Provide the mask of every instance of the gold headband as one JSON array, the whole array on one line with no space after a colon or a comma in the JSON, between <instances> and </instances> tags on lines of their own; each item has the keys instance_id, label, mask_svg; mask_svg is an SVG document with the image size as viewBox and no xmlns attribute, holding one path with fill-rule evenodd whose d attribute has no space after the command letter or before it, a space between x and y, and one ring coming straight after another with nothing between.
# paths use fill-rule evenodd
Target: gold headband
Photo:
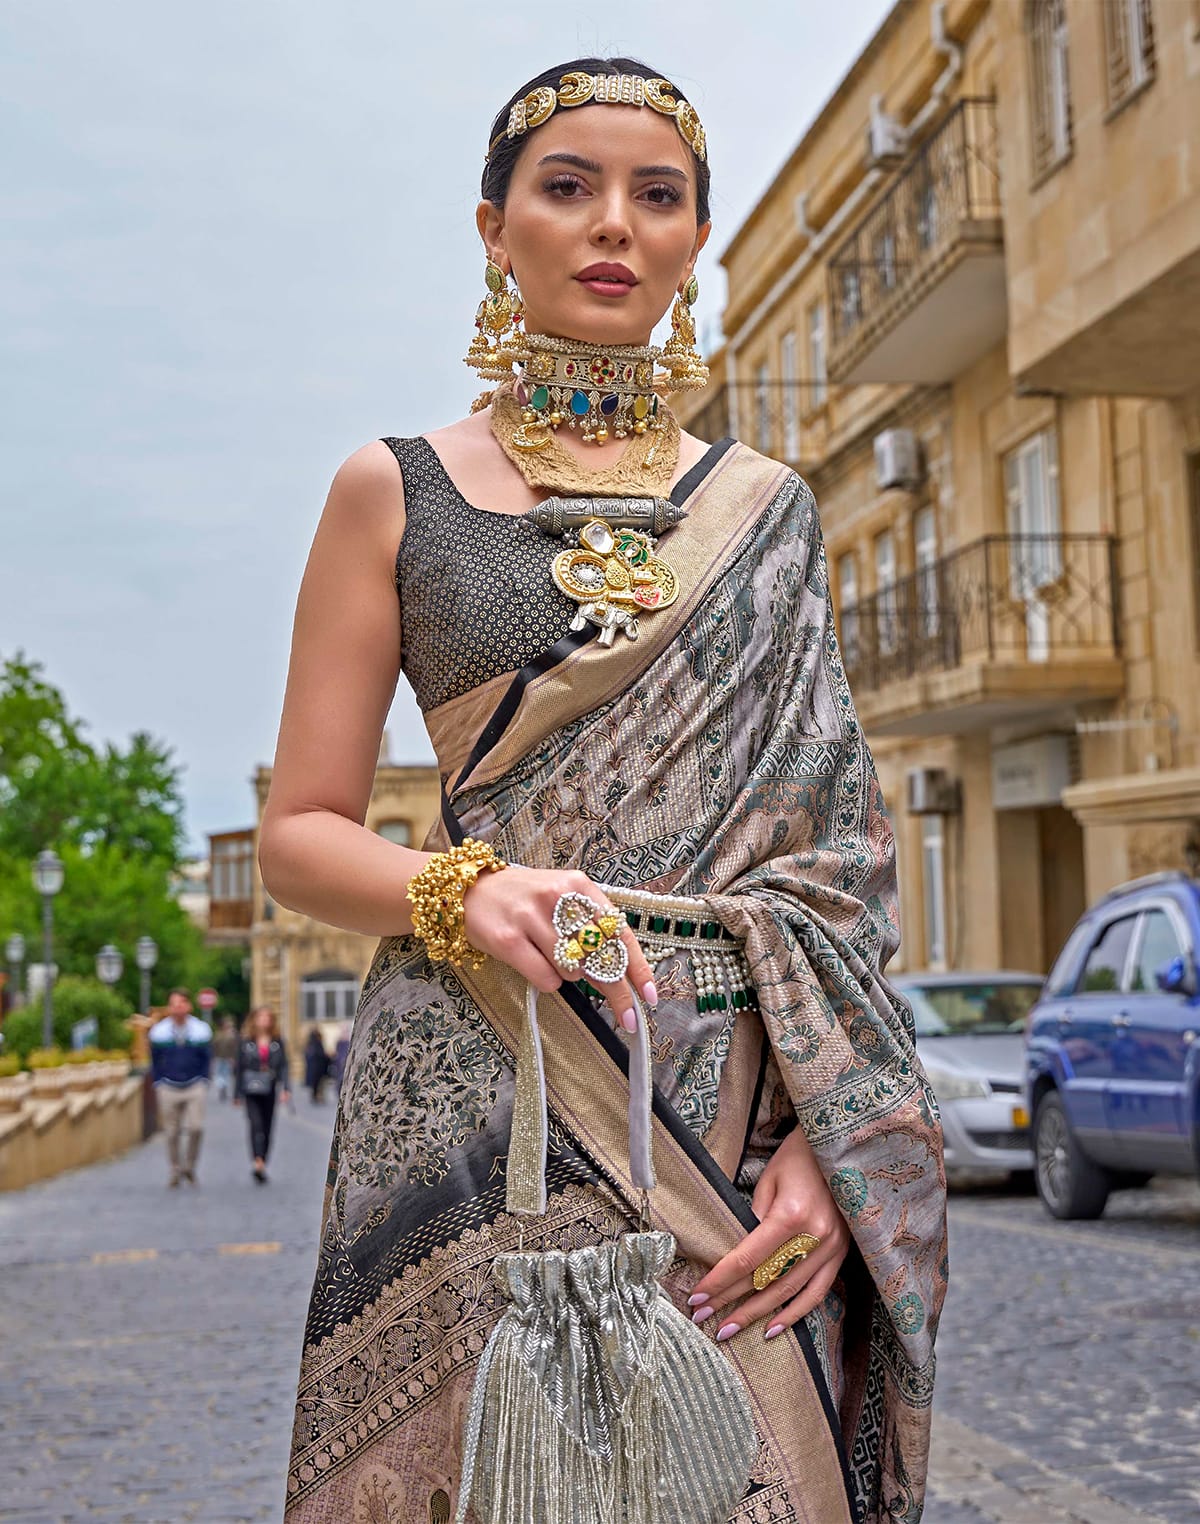
<instances>
[{"instance_id":1,"label":"gold headband","mask_svg":"<svg viewBox=\"0 0 1200 1524\"><path fill-rule=\"evenodd\" d=\"M681 136L701 162L706 160L706 136L697 114L688 101L676 98L674 86L664 79L625 74L595 75L577 71L563 75L558 89L541 85L516 102L511 109L505 133L497 135L488 148L488 157L503 140L520 136L545 122L558 107L577 107L588 103L605 104L647 105L661 114L673 117Z\"/></svg>"}]
</instances>

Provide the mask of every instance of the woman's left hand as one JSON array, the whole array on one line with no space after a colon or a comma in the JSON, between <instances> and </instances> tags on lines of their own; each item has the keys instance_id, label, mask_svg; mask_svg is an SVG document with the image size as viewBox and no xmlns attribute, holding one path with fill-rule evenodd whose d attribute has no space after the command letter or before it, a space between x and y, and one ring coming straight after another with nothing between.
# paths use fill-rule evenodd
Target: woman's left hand
<instances>
[{"instance_id":1,"label":"woman's left hand","mask_svg":"<svg viewBox=\"0 0 1200 1524\"><path fill-rule=\"evenodd\" d=\"M766 1338L774 1337L814 1309L831 1288L850 1245L850 1231L832 1196L804 1132L798 1125L775 1151L757 1185L751 1203L761 1223L697 1282L689 1301L695 1322L702 1322L743 1297L748 1298L726 1316L717 1331L719 1341L729 1338L757 1320L767 1318ZM789 1239L804 1232L821 1239L819 1246L761 1292L754 1292L753 1271Z\"/></svg>"}]
</instances>

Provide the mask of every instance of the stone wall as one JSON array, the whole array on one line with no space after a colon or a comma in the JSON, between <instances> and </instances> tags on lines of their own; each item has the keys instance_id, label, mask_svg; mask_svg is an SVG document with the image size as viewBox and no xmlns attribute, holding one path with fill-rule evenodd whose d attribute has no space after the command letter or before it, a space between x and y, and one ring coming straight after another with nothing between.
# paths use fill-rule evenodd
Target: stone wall
<instances>
[{"instance_id":1,"label":"stone wall","mask_svg":"<svg viewBox=\"0 0 1200 1524\"><path fill-rule=\"evenodd\" d=\"M124 1063L99 1062L38 1071L0 1080L0 1190L15 1190L70 1169L88 1165L123 1152L143 1139L143 1081Z\"/></svg>"}]
</instances>

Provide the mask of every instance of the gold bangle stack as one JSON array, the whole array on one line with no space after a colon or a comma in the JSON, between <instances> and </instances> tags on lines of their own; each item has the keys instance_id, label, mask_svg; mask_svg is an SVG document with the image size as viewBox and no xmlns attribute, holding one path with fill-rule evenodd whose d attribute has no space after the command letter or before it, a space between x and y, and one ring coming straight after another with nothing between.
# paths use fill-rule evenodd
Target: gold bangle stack
<instances>
[{"instance_id":1,"label":"gold bangle stack","mask_svg":"<svg viewBox=\"0 0 1200 1524\"><path fill-rule=\"evenodd\" d=\"M431 959L480 968L485 956L469 943L466 936L463 900L466 891L485 870L497 871L507 866L490 845L467 836L461 844L433 855L425 867L411 879L407 887L407 896L413 906L412 916L414 932L425 944Z\"/></svg>"}]
</instances>

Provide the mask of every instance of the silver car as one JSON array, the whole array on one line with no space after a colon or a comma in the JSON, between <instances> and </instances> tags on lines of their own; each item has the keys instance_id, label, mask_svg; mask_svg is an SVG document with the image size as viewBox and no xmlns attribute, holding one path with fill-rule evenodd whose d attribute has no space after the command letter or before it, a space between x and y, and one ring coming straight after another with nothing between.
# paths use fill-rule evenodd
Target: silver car
<instances>
[{"instance_id":1,"label":"silver car","mask_svg":"<svg viewBox=\"0 0 1200 1524\"><path fill-rule=\"evenodd\" d=\"M1026 1018L1042 989L1043 976L1031 973L1004 971L896 974L890 981L913 1004L918 1054L939 1103L943 1123L946 1170L964 1173L1002 1173L1032 1171L1034 1164L1023 1092L1024 1068L1023 1034Z\"/></svg>"}]
</instances>

